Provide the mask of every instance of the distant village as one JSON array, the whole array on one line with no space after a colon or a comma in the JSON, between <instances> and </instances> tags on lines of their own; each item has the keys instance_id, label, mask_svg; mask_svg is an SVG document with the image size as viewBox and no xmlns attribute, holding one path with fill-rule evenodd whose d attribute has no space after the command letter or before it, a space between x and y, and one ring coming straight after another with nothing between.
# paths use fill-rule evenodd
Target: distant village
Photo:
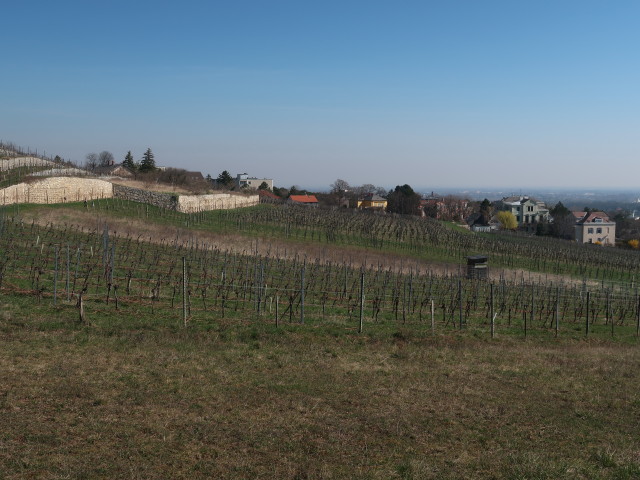
<instances>
[{"instance_id":1,"label":"distant village","mask_svg":"<svg viewBox=\"0 0 640 480\"><path fill-rule=\"evenodd\" d=\"M351 188L346 181L339 179L332 185L329 193L302 191L294 186L289 189L274 188L273 179L250 177L245 173L236 175L232 182L226 180L227 176L225 172L214 182L220 186L243 190L257 190L264 202L282 202L310 207L342 208L381 213L393 213L417 215L422 217L454 222L474 232L490 233L502 230L516 231L531 234L552 236L584 243L606 246L616 246L616 222L602 211L571 211L559 203L550 209L545 203L528 196L508 196L492 202L488 200L477 202L451 195L445 196L432 192L427 195L417 194L408 184L387 192L382 188L369 185Z\"/></svg>"},{"instance_id":2,"label":"distant village","mask_svg":"<svg viewBox=\"0 0 640 480\"><path fill-rule=\"evenodd\" d=\"M285 203L310 207L340 208L387 214L410 214L422 217L454 222L474 232L489 233L504 230L540 235L547 235L583 243L607 246L616 246L616 222L603 211L570 211L560 202L551 208L541 201L525 195L504 197L492 202L488 200L477 202L451 195L439 195L433 192L421 196L408 185L399 186L389 191L371 184L352 188L346 181L339 179L331 185L330 193L305 191L294 186L288 189L274 187L274 179L251 177L246 172L233 177L225 170L214 180L209 175L206 179L220 188L244 191L257 191L263 203ZM198 172L187 172L191 178L205 178Z\"/></svg>"}]
</instances>

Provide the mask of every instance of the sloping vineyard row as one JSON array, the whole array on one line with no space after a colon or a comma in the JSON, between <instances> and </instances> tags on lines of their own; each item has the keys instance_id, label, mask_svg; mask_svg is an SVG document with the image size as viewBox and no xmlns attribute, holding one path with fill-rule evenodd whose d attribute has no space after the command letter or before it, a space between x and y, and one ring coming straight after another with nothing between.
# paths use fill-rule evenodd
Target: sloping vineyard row
<instances>
[{"instance_id":1,"label":"sloping vineyard row","mask_svg":"<svg viewBox=\"0 0 640 480\"><path fill-rule=\"evenodd\" d=\"M365 269L302 258L287 260L273 256L239 255L194 241L186 243L167 241L152 244L136 238L111 236L108 229L87 233L70 226L63 229L26 224L5 218L0 224L0 291L6 295L21 295L33 298L33 302L48 302L71 307L82 293L86 311L93 315L116 311L131 317L209 322L225 317L247 320L282 321L313 323L329 321L353 326L360 317L369 324L436 325L440 328L487 328L493 318L501 329L553 331L558 323L565 329L578 330L589 327L629 335L636 334L640 315L638 290L630 284L598 282L594 284L526 283L523 278L503 278L494 284L447 275L405 273L380 267Z\"/></svg>"},{"instance_id":2,"label":"sloping vineyard row","mask_svg":"<svg viewBox=\"0 0 640 480\"><path fill-rule=\"evenodd\" d=\"M481 253L491 255L491 264L497 267L518 268L553 274L569 274L576 277L604 280L634 281L640 271L640 255L633 251L578 244L558 239L506 234L475 234L459 231L434 220L408 216L386 215L346 210L328 210L289 206L263 206L249 209L207 212L186 215L119 200L98 201L99 208L107 208L120 215L141 216L150 221L170 222L191 228L242 232L260 236L289 238L306 241L340 245L351 245L403 253L420 258L459 262L467 255Z\"/></svg>"}]
</instances>

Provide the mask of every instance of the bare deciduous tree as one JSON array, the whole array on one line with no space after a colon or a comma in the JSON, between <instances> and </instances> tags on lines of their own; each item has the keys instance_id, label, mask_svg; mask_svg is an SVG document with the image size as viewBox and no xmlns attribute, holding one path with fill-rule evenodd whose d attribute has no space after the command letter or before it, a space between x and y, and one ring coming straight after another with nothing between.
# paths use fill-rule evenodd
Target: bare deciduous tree
<instances>
[{"instance_id":1,"label":"bare deciduous tree","mask_svg":"<svg viewBox=\"0 0 640 480\"><path fill-rule=\"evenodd\" d=\"M98 156L98 163L100 167L105 167L110 166L114 164L114 157L111 152L107 151L102 151Z\"/></svg>"},{"instance_id":2,"label":"bare deciduous tree","mask_svg":"<svg viewBox=\"0 0 640 480\"><path fill-rule=\"evenodd\" d=\"M95 153L90 153L85 156L85 169L93 171L97 167L99 163L98 160L98 155Z\"/></svg>"},{"instance_id":3,"label":"bare deciduous tree","mask_svg":"<svg viewBox=\"0 0 640 480\"><path fill-rule=\"evenodd\" d=\"M338 194L340 194L349 190L350 186L348 182L342 179L338 179L332 184L331 185L331 193Z\"/></svg>"}]
</instances>

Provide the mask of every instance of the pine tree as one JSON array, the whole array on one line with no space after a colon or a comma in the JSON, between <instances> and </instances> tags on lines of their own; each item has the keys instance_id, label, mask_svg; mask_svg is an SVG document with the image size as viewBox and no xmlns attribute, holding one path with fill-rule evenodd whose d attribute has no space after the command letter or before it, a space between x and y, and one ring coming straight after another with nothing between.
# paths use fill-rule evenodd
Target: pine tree
<instances>
[{"instance_id":1,"label":"pine tree","mask_svg":"<svg viewBox=\"0 0 640 480\"><path fill-rule=\"evenodd\" d=\"M230 174L227 170L225 170L219 174L217 178L217 183L222 186L229 187L233 184L233 179Z\"/></svg>"},{"instance_id":2,"label":"pine tree","mask_svg":"<svg viewBox=\"0 0 640 480\"><path fill-rule=\"evenodd\" d=\"M421 198L420 195L415 192L410 185L406 184L401 186L396 186L394 191L390 192L387 197L388 202L387 211L394 213L420 215L420 202Z\"/></svg>"},{"instance_id":3,"label":"pine tree","mask_svg":"<svg viewBox=\"0 0 640 480\"><path fill-rule=\"evenodd\" d=\"M154 155L149 147L143 155L143 157L140 163L139 170L144 173L147 172L151 172L156 170Z\"/></svg>"},{"instance_id":4,"label":"pine tree","mask_svg":"<svg viewBox=\"0 0 640 480\"><path fill-rule=\"evenodd\" d=\"M135 171L137 168L136 164L131 153L131 151L128 151L127 155L126 155L122 165L132 171Z\"/></svg>"}]
</instances>

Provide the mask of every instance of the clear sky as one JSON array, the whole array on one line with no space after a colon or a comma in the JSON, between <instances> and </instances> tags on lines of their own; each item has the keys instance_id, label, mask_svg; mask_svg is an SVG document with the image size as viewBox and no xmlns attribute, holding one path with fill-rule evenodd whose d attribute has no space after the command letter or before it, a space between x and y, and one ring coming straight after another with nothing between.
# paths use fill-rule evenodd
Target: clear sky
<instances>
[{"instance_id":1,"label":"clear sky","mask_svg":"<svg viewBox=\"0 0 640 480\"><path fill-rule=\"evenodd\" d=\"M337 177L356 184L371 183L387 187L408 183L420 191L440 187L509 187L515 190L530 187L640 187L640 1L573 0L307 1L252 0L206 1L21 1L4 2L2 9L0 139L81 162L87 153L109 150L121 161L129 149L138 160L149 146L158 164L202 171L216 177L222 170L275 179L275 185L327 189Z\"/></svg>"}]
</instances>

